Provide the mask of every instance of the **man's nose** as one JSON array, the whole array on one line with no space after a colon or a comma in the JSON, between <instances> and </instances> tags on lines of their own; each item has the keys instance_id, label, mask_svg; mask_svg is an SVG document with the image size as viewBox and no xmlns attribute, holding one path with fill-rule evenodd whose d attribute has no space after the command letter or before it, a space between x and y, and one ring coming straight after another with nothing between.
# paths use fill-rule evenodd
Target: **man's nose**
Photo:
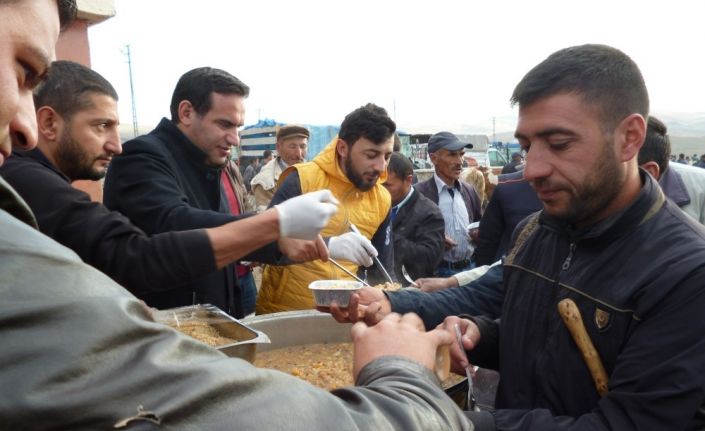
<instances>
[{"instance_id":1,"label":"man's nose","mask_svg":"<svg viewBox=\"0 0 705 431\"><path fill-rule=\"evenodd\" d=\"M383 157L385 156L379 156L381 157L377 157L374 161L373 167L376 171L380 172L384 172L386 169L387 164L387 160Z\"/></svg>"},{"instance_id":2,"label":"man's nose","mask_svg":"<svg viewBox=\"0 0 705 431\"><path fill-rule=\"evenodd\" d=\"M538 145L533 145L527 153L525 158L524 177L528 182L547 177L550 175L551 171L550 157L549 152Z\"/></svg>"},{"instance_id":3,"label":"man's nose","mask_svg":"<svg viewBox=\"0 0 705 431\"><path fill-rule=\"evenodd\" d=\"M240 142L240 136L238 132L233 132L235 133L228 133L226 136L226 142L231 146L239 146Z\"/></svg>"},{"instance_id":4,"label":"man's nose","mask_svg":"<svg viewBox=\"0 0 705 431\"><path fill-rule=\"evenodd\" d=\"M18 108L17 112L10 122L10 134L14 148L22 150L30 150L36 147L37 143L37 135L38 131L37 126L35 109L31 91L27 90L22 90L18 102Z\"/></svg>"},{"instance_id":5,"label":"man's nose","mask_svg":"<svg viewBox=\"0 0 705 431\"><path fill-rule=\"evenodd\" d=\"M121 154L123 150L121 140L117 128L115 128L108 138L104 148L105 148L106 152L116 155Z\"/></svg>"}]
</instances>

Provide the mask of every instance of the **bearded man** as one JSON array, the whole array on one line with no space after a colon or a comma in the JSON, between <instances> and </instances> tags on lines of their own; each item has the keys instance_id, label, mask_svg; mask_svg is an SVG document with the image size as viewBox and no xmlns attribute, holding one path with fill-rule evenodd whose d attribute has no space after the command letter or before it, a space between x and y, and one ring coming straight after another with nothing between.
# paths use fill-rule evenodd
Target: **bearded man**
<instances>
[{"instance_id":1,"label":"bearded man","mask_svg":"<svg viewBox=\"0 0 705 431\"><path fill-rule=\"evenodd\" d=\"M393 268L393 248L390 219L391 197L383 185L387 177L386 168L393 151L395 124L384 109L373 104L368 104L348 114L341 125L339 136L329 144L310 162L297 164L288 168L280 177L278 190L273 197L270 206L307 192L329 188L340 202L339 214L332 218L322 232L329 248L331 257L337 259L353 273L358 271L360 266L371 266L373 262L371 255L378 255L384 267ZM303 264L285 266L266 266L256 310L260 314L300 309L314 308L314 302L307 285L313 280L345 278L349 277L330 263L313 261ZM386 281L376 266L368 272L370 284ZM361 233L351 231L352 224L357 227Z\"/></svg>"}]
</instances>

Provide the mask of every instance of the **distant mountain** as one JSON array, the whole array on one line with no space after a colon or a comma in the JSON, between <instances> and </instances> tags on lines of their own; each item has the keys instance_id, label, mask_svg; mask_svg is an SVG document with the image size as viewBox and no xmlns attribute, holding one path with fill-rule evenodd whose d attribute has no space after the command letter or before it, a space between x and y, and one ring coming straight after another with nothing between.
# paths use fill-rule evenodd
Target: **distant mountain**
<instances>
[{"instance_id":1,"label":"distant mountain","mask_svg":"<svg viewBox=\"0 0 705 431\"><path fill-rule=\"evenodd\" d=\"M653 113L656 117L665 123L668 128L668 132L670 136L685 137L701 137L705 136L705 113Z\"/></svg>"},{"instance_id":2,"label":"distant mountain","mask_svg":"<svg viewBox=\"0 0 705 431\"><path fill-rule=\"evenodd\" d=\"M666 124L672 144L672 154L684 153L689 155L705 153L705 113L662 113L658 112L653 114ZM459 135L473 135L482 134L487 136L490 141L494 140L504 142L515 142L514 131L516 124L516 117L512 115L494 117L494 134L492 120L481 123L452 123L439 121L422 124L416 124L411 127L400 127L400 129L413 133L434 133L438 131L447 130Z\"/></svg>"}]
</instances>

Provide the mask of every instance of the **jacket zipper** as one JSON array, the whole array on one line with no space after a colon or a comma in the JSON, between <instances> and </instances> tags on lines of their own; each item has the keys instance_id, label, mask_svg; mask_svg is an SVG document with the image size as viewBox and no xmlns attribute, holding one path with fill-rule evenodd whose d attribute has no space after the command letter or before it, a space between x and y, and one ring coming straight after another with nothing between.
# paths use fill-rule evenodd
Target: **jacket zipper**
<instances>
[{"instance_id":1,"label":"jacket zipper","mask_svg":"<svg viewBox=\"0 0 705 431\"><path fill-rule=\"evenodd\" d=\"M555 280L554 301L555 304L559 292L560 280L562 273L570 268L574 255L576 248L576 242L571 242L569 246L569 250L568 254L561 265L561 268L557 275ZM542 397L543 392L540 388L540 385L536 385L534 392L534 399L538 399ZM546 359L545 358L546 347L544 346L542 350L542 359ZM546 336L548 336L548 331L549 333L550 329L547 325L546 332L547 330ZM539 375L534 369L534 375ZM540 366L543 361L539 361L541 362L536 365Z\"/></svg>"},{"instance_id":2,"label":"jacket zipper","mask_svg":"<svg viewBox=\"0 0 705 431\"><path fill-rule=\"evenodd\" d=\"M570 242L569 252L568 256L567 256L562 265L561 269L564 271L568 270L570 267L573 256L576 248L576 245L573 241L571 244Z\"/></svg>"}]
</instances>

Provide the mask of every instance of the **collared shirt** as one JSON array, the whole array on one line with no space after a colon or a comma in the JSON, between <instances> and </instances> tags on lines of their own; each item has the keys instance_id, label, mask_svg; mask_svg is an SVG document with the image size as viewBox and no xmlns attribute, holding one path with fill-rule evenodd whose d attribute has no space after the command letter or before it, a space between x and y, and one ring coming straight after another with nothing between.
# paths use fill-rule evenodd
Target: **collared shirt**
<instances>
[{"instance_id":1,"label":"collared shirt","mask_svg":"<svg viewBox=\"0 0 705 431\"><path fill-rule=\"evenodd\" d=\"M415 191L413 187L412 188L411 186L409 191L402 201L392 207L391 212L391 217L393 221L395 217L395 216L405 203L407 203L414 192Z\"/></svg>"},{"instance_id":2,"label":"collared shirt","mask_svg":"<svg viewBox=\"0 0 705 431\"><path fill-rule=\"evenodd\" d=\"M451 190L434 172L434 179L438 190L439 204L445 223L445 231L446 235L456 242L456 246L444 252L444 260L450 262L455 262L471 258L474 248L470 243L467 231L467 227L469 224L469 216L461 192L460 184L457 180Z\"/></svg>"}]
</instances>

